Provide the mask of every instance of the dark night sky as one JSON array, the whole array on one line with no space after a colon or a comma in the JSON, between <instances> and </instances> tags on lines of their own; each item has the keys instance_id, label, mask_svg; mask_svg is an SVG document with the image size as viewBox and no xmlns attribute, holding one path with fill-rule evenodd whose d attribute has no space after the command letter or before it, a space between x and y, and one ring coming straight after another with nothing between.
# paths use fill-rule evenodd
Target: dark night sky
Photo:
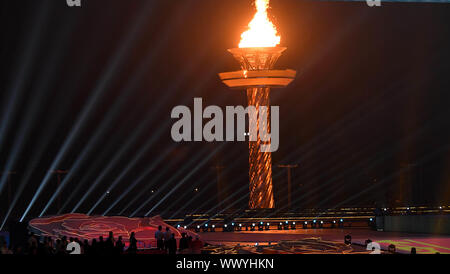
<instances>
[{"instance_id":1,"label":"dark night sky","mask_svg":"<svg viewBox=\"0 0 450 274\"><path fill-rule=\"evenodd\" d=\"M190 0L156 1L84 0L82 8L68 8L63 0L6 0L1 3L1 76L0 86L1 120L0 167L18 172L10 178L12 198L19 197L9 216L11 220L20 218L43 182L47 182L26 217L38 217L57 188L56 175L43 180L58 155L57 168L73 172L62 191L62 212L70 212L81 199L77 212L86 213L101 199L91 213L102 214L120 197L108 214L132 214L143 215L151 209L169 218L178 210L186 211L211 209L216 202L216 176L213 165L226 166L223 175L224 191L233 197L224 204L245 209L248 199L248 152L246 143L174 143L170 136L172 107L179 105L193 106L193 97L202 97L205 105L246 105L244 92L228 90L218 79L218 72L237 70L238 64L225 49L237 46L242 31L253 16L252 0ZM297 163L301 166L294 171L294 201L297 208L326 208L373 205L436 205L450 202L450 142L450 77L450 4L401 4L383 3L382 8L370 8L364 3L317 2L293 0L272 0L272 15L282 37L282 45L289 48L276 65L280 68L291 68L300 72L296 81L286 89L272 91L272 104L280 106L280 150L273 155L275 164ZM286 182L286 172L274 166L274 178L277 206L283 207ZM8 212L8 185L4 185L1 195L0 219ZM53 214L59 211L55 200L44 214ZM90 187L92 191L82 200Z\"/></svg>"}]
</instances>

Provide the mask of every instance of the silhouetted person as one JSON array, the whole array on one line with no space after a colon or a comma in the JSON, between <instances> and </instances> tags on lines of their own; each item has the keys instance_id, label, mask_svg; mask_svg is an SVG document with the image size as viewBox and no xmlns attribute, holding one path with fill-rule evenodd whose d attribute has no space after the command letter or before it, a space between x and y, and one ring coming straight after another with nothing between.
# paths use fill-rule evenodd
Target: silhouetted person
<instances>
[{"instance_id":1,"label":"silhouetted person","mask_svg":"<svg viewBox=\"0 0 450 274\"><path fill-rule=\"evenodd\" d=\"M89 249L89 253L93 255L98 255L99 253L98 248L98 244L96 239L94 238L91 243L91 245Z\"/></svg>"},{"instance_id":2,"label":"silhouetted person","mask_svg":"<svg viewBox=\"0 0 450 274\"><path fill-rule=\"evenodd\" d=\"M164 245L166 252L168 251L169 247L169 242L171 239L172 234L169 228L170 227L166 227L166 230L164 234Z\"/></svg>"},{"instance_id":3,"label":"silhouetted person","mask_svg":"<svg viewBox=\"0 0 450 274\"><path fill-rule=\"evenodd\" d=\"M46 250L45 248L46 240L44 237L44 241L41 243L42 242L38 241L37 251L37 255L46 255Z\"/></svg>"},{"instance_id":4,"label":"silhouetted person","mask_svg":"<svg viewBox=\"0 0 450 274\"><path fill-rule=\"evenodd\" d=\"M128 253L131 254L136 254L137 250L137 241L135 237L135 233L133 231L130 236L129 243Z\"/></svg>"},{"instance_id":5,"label":"silhouetted person","mask_svg":"<svg viewBox=\"0 0 450 274\"><path fill-rule=\"evenodd\" d=\"M98 254L103 255L105 254L105 244L103 236L100 236L99 239L99 241L97 245L98 245Z\"/></svg>"},{"instance_id":6,"label":"silhouetted person","mask_svg":"<svg viewBox=\"0 0 450 274\"><path fill-rule=\"evenodd\" d=\"M163 241L164 235L162 231L162 226L158 226L158 230L155 232L155 236L157 243L157 249L159 250L163 250L164 248L164 243Z\"/></svg>"},{"instance_id":7,"label":"silhouetted person","mask_svg":"<svg viewBox=\"0 0 450 274\"><path fill-rule=\"evenodd\" d=\"M54 253L52 241L50 237L45 237L44 239L43 248L42 246L42 251L44 255L53 255Z\"/></svg>"},{"instance_id":8,"label":"silhouetted person","mask_svg":"<svg viewBox=\"0 0 450 274\"><path fill-rule=\"evenodd\" d=\"M105 243L105 254L110 255L112 255L114 252L114 247L115 241L113 236L113 232L109 232L109 235Z\"/></svg>"},{"instance_id":9,"label":"silhouetted person","mask_svg":"<svg viewBox=\"0 0 450 274\"><path fill-rule=\"evenodd\" d=\"M411 249L411 254L416 254L416 248L414 247L412 248Z\"/></svg>"},{"instance_id":10,"label":"silhouetted person","mask_svg":"<svg viewBox=\"0 0 450 274\"><path fill-rule=\"evenodd\" d=\"M85 254L90 254L91 249L90 251L89 241L88 240L84 240L83 242L82 249L82 253Z\"/></svg>"},{"instance_id":11,"label":"silhouetted person","mask_svg":"<svg viewBox=\"0 0 450 274\"><path fill-rule=\"evenodd\" d=\"M122 240L122 236L119 236L118 240L115 245L115 253L118 254L123 254L124 250L124 246L125 246Z\"/></svg>"},{"instance_id":12,"label":"silhouetted person","mask_svg":"<svg viewBox=\"0 0 450 274\"><path fill-rule=\"evenodd\" d=\"M344 238L344 243L347 245L351 245L352 243L352 239L351 235L346 235Z\"/></svg>"},{"instance_id":13,"label":"silhouetted person","mask_svg":"<svg viewBox=\"0 0 450 274\"><path fill-rule=\"evenodd\" d=\"M65 250L68 244L68 241L66 236L63 236L61 239L62 247L65 252Z\"/></svg>"},{"instance_id":14,"label":"silhouetted person","mask_svg":"<svg viewBox=\"0 0 450 274\"><path fill-rule=\"evenodd\" d=\"M37 255L38 251L38 241L36 236L32 233L30 233L30 235L28 239L28 254L33 255Z\"/></svg>"},{"instance_id":15,"label":"silhouetted person","mask_svg":"<svg viewBox=\"0 0 450 274\"><path fill-rule=\"evenodd\" d=\"M180 251L184 250L189 248L188 242L188 238L186 237L186 233L181 233L182 237L179 242L179 247Z\"/></svg>"},{"instance_id":16,"label":"silhouetted person","mask_svg":"<svg viewBox=\"0 0 450 274\"><path fill-rule=\"evenodd\" d=\"M56 254L59 255L65 254L65 250L63 246L62 240L61 239L57 239L56 242Z\"/></svg>"},{"instance_id":17,"label":"silhouetted person","mask_svg":"<svg viewBox=\"0 0 450 274\"><path fill-rule=\"evenodd\" d=\"M192 236L188 236L190 237L187 237L188 248L192 248L192 243L193 239Z\"/></svg>"},{"instance_id":18,"label":"silhouetted person","mask_svg":"<svg viewBox=\"0 0 450 274\"><path fill-rule=\"evenodd\" d=\"M170 254L176 254L177 246L176 237L175 239L175 234L171 234L170 240L166 241L168 252Z\"/></svg>"}]
</instances>

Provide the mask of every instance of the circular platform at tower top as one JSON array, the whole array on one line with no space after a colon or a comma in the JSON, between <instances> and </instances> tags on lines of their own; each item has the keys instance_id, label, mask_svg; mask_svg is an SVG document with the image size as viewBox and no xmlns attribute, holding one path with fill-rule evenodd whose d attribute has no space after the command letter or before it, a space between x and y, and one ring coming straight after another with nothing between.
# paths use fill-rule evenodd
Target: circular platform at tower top
<instances>
[{"instance_id":1,"label":"circular platform at tower top","mask_svg":"<svg viewBox=\"0 0 450 274\"><path fill-rule=\"evenodd\" d=\"M231 72L220 73L219 76L224 84L231 88L236 89L261 87L280 88L288 86L296 77L296 71L288 69L286 70L271 70L249 71L244 70Z\"/></svg>"},{"instance_id":2,"label":"circular platform at tower top","mask_svg":"<svg viewBox=\"0 0 450 274\"><path fill-rule=\"evenodd\" d=\"M281 55L286 49L285 47L262 47L258 48L236 48L227 50L239 61L242 70L230 72L219 73L219 76L224 84L231 88L236 89L259 88L263 87L272 88L283 88L290 84L296 78L296 71L288 69L286 70L274 70L273 68L275 63Z\"/></svg>"}]
</instances>

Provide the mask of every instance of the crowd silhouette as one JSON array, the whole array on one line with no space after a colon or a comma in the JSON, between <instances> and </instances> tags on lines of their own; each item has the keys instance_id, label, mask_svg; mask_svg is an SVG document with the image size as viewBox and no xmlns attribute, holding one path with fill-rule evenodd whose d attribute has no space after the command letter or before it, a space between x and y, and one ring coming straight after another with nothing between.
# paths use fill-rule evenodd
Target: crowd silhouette
<instances>
[{"instance_id":1,"label":"crowd silhouette","mask_svg":"<svg viewBox=\"0 0 450 274\"><path fill-rule=\"evenodd\" d=\"M109 236L105 239L102 235L97 239L87 240L89 239L67 238L66 236L56 239L49 237L39 237L31 232L25 244L8 247L4 238L0 237L0 254L39 255L59 255L74 254L97 255L112 255L133 254L146 253L142 250L138 250L138 242L133 231L126 244L122 236L115 239L113 232L109 232ZM158 254L173 254L182 253L187 254L196 253L200 253L203 243L198 237L194 240L184 232L178 244L174 233L167 227L165 232L161 232L163 227L159 226L155 234L157 246L145 249L157 251Z\"/></svg>"}]
</instances>

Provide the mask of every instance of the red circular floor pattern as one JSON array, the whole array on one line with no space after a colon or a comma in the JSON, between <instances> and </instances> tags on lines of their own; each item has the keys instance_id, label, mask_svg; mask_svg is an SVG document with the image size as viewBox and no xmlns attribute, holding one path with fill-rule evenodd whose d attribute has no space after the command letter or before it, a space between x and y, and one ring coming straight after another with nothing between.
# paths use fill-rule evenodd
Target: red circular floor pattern
<instances>
[{"instance_id":1,"label":"red circular floor pattern","mask_svg":"<svg viewBox=\"0 0 450 274\"><path fill-rule=\"evenodd\" d=\"M67 214L65 215L34 219L29 222L30 228L37 234L44 236L49 236L53 238L60 238L64 236L77 238L90 241L95 238L98 239L101 235L106 239L110 231L112 231L116 240L121 235L126 244L128 244L128 240L132 232L134 232L140 248L156 246L156 241L154 237L156 231L160 224L165 232L165 227L169 227L171 231L177 239L181 238L181 233L185 232L194 238L199 235L195 233L182 228L177 229L165 223L162 218L158 216L149 218L106 217L104 216L90 216L83 214Z\"/></svg>"}]
</instances>

